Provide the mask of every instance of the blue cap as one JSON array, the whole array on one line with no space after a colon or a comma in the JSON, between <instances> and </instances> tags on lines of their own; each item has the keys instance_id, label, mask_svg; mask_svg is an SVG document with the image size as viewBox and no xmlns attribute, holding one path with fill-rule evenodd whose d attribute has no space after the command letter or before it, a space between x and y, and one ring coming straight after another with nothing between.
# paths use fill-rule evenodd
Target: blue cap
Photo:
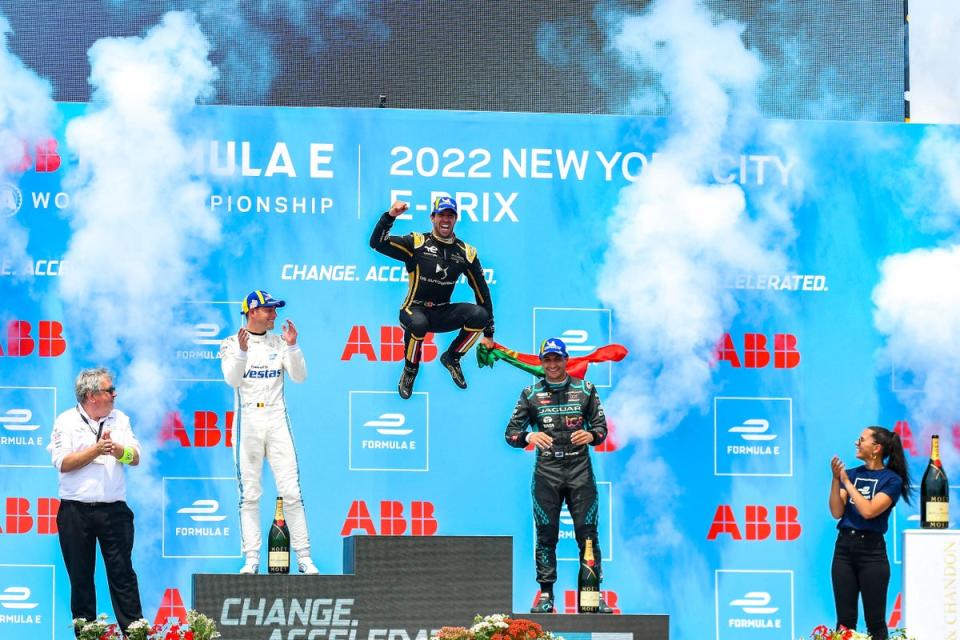
<instances>
[{"instance_id":1,"label":"blue cap","mask_svg":"<svg viewBox=\"0 0 960 640\"><path fill-rule=\"evenodd\" d=\"M439 197L434 200L431 215L434 215L445 210L452 210L454 214L458 214L458 207L456 202L453 198L444 196L445 197Z\"/></svg>"},{"instance_id":2,"label":"blue cap","mask_svg":"<svg viewBox=\"0 0 960 640\"><path fill-rule=\"evenodd\" d=\"M566 346L564 342L557 338L550 338L543 341L541 344L539 355L542 359L546 354L553 353L561 355L565 360L568 356Z\"/></svg>"},{"instance_id":3,"label":"blue cap","mask_svg":"<svg viewBox=\"0 0 960 640\"><path fill-rule=\"evenodd\" d=\"M246 296L242 304L242 313L247 314L251 310L260 307L270 307L275 308L284 307L286 303L282 300L276 300L267 292L260 290L255 290Z\"/></svg>"}]
</instances>

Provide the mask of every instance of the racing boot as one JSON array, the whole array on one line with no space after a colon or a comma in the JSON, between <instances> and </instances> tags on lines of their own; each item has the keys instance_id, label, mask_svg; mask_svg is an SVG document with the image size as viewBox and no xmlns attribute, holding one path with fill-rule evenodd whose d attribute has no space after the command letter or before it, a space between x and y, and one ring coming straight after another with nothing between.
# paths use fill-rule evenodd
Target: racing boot
<instances>
[{"instance_id":1,"label":"racing boot","mask_svg":"<svg viewBox=\"0 0 960 640\"><path fill-rule=\"evenodd\" d=\"M444 352L441 356L440 361L443 366L448 370L454 382L460 389L467 389L467 383L464 377L460 364L459 358L453 356L448 352Z\"/></svg>"},{"instance_id":2,"label":"racing boot","mask_svg":"<svg viewBox=\"0 0 960 640\"><path fill-rule=\"evenodd\" d=\"M531 609L529 613L543 613L548 614L555 613L553 593L541 592L537 601Z\"/></svg>"},{"instance_id":3,"label":"racing boot","mask_svg":"<svg viewBox=\"0 0 960 640\"><path fill-rule=\"evenodd\" d=\"M599 604L596 613L601 614L613 614L614 612L613 608L608 605L605 600L604 596L601 594L599 597Z\"/></svg>"},{"instance_id":4,"label":"racing boot","mask_svg":"<svg viewBox=\"0 0 960 640\"><path fill-rule=\"evenodd\" d=\"M414 382L418 371L417 369L412 369L404 366L398 385L398 390L399 394L402 399L408 399L412 396Z\"/></svg>"}]
</instances>

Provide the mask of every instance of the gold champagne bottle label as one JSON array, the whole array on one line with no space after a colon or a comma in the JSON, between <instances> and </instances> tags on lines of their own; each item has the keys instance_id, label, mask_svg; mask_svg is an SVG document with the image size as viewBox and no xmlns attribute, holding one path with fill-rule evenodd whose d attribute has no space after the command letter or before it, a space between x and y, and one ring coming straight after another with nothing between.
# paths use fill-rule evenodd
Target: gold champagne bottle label
<instances>
[{"instance_id":1,"label":"gold champagne bottle label","mask_svg":"<svg viewBox=\"0 0 960 640\"><path fill-rule=\"evenodd\" d=\"M599 607L600 591L593 591L581 590L579 593L579 602L581 608L592 607Z\"/></svg>"}]
</instances>

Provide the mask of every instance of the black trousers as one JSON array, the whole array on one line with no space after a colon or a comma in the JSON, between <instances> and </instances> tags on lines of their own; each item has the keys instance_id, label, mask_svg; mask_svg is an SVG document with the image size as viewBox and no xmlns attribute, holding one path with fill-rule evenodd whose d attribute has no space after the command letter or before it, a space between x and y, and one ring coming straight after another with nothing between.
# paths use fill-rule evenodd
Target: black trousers
<instances>
[{"instance_id":1,"label":"black trousers","mask_svg":"<svg viewBox=\"0 0 960 640\"><path fill-rule=\"evenodd\" d=\"M489 314L486 309L478 305L469 303L453 303L432 307L414 305L400 311L400 322L404 330L404 342L405 364L409 370L416 371L419 367L422 342L428 332L441 333L449 332L459 329L460 331L447 350L452 357L458 359L469 350L480 336L489 321Z\"/></svg>"},{"instance_id":2,"label":"black trousers","mask_svg":"<svg viewBox=\"0 0 960 640\"><path fill-rule=\"evenodd\" d=\"M878 533L843 529L837 537L832 565L832 578L838 626L842 625L849 629L856 629L858 620L858 595L862 597L865 620L868 632L874 640L884 640L888 638L888 630L886 624L886 608L887 592L890 576L890 569L883 535Z\"/></svg>"},{"instance_id":3,"label":"black trousers","mask_svg":"<svg viewBox=\"0 0 960 640\"><path fill-rule=\"evenodd\" d=\"M557 578L556 548L559 537L559 528L562 506L566 501L574 526L574 532L579 548L580 561L582 561L587 539L592 539L596 573L602 578L601 553L597 532L599 500L595 480L589 456L584 452L578 456L547 460L539 460L534 472L532 487L534 519L536 526L536 547L535 554L537 582L543 585L555 583ZM538 452L538 456L546 456L552 452Z\"/></svg>"},{"instance_id":4,"label":"black trousers","mask_svg":"<svg viewBox=\"0 0 960 640\"><path fill-rule=\"evenodd\" d=\"M60 546L71 585L71 608L73 617L94 620L97 616L97 609L94 577L96 560L96 547L98 540L105 566L113 609L121 629L126 630L131 623L143 617L137 578L132 565L132 551L134 540L134 515L125 502L101 503L86 503L62 499L57 516Z\"/></svg>"}]
</instances>

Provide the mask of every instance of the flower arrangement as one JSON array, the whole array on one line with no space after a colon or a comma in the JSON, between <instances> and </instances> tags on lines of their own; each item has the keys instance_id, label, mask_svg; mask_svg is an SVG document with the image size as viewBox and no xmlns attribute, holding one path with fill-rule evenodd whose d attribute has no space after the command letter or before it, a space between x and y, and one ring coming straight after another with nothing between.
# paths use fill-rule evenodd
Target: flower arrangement
<instances>
[{"instance_id":1,"label":"flower arrangement","mask_svg":"<svg viewBox=\"0 0 960 640\"><path fill-rule=\"evenodd\" d=\"M841 626L835 630L823 625L819 625L811 632L810 636L811 640L870 640L871 636ZM906 630L902 628L898 628L889 636L889 640L915 640L910 636L908 636Z\"/></svg>"},{"instance_id":2,"label":"flower arrangement","mask_svg":"<svg viewBox=\"0 0 960 640\"><path fill-rule=\"evenodd\" d=\"M213 620L203 614L193 610L188 610L186 624L181 624L177 619L163 624L150 625L147 620L142 619L132 622L127 630L127 640L216 640L220 635ZM78 640L124 640L124 636L117 623L108 623L106 614L101 613L95 620L91 621L81 618L74 619L72 624L76 632Z\"/></svg>"},{"instance_id":3,"label":"flower arrangement","mask_svg":"<svg viewBox=\"0 0 960 640\"><path fill-rule=\"evenodd\" d=\"M562 636L555 636L548 631L544 631L540 625L525 619L514 619L502 614L494 614L483 617L477 615L474 620L474 624L469 628L461 627L444 627L430 640L563 640Z\"/></svg>"}]
</instances>

